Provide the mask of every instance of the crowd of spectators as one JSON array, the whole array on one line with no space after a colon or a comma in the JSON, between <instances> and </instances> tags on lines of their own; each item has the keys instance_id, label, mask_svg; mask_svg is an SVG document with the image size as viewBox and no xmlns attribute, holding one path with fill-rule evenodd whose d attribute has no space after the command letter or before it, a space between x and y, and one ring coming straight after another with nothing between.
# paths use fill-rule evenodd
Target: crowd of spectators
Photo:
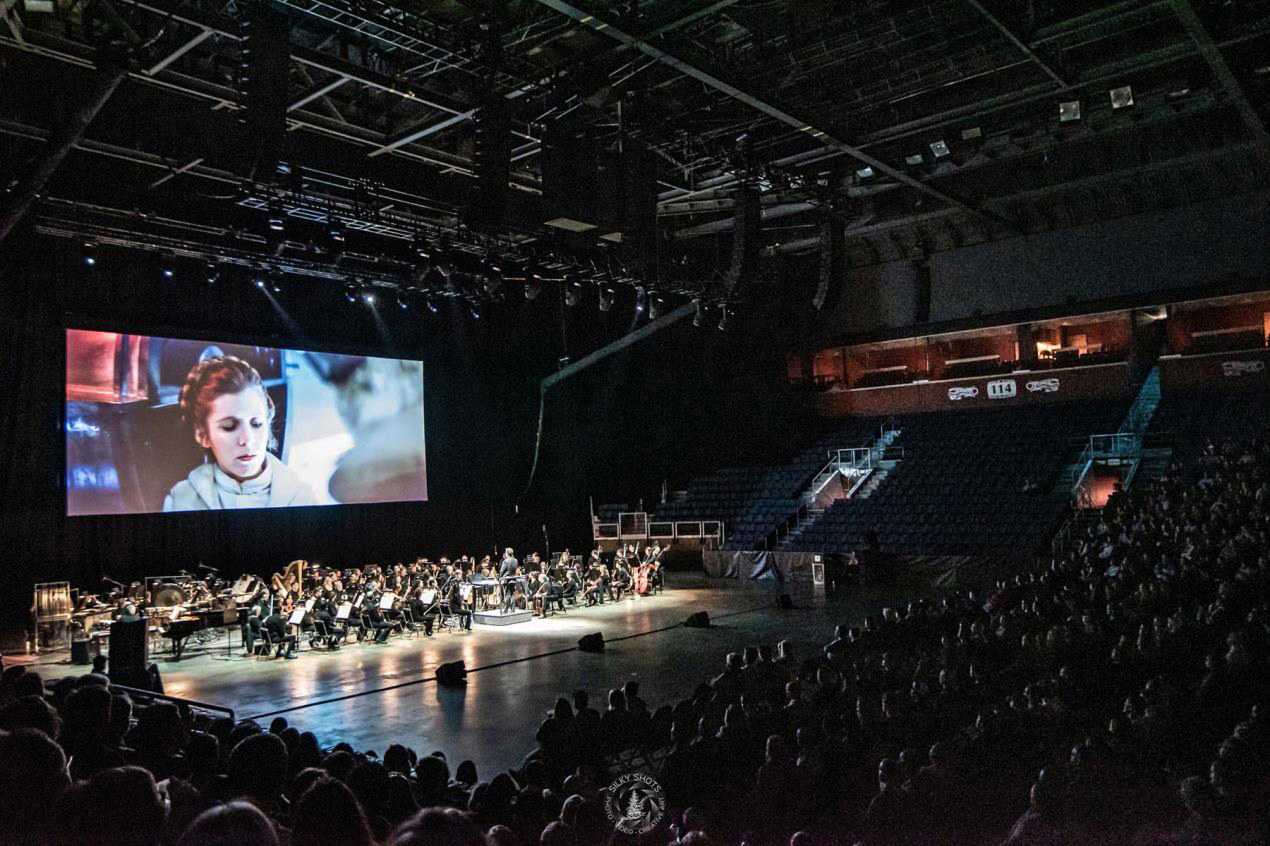
<instances>
[{"instance_id":1,"label":"crowd of spectators","mask_svg":"<svg viewBox=\"0 0 1270 846\"><path fill-rule=\"evenodd\" d=\"M1195 464L1171 467L1159 482L1117 495L1096 517L1063 536L1049 559L1026 566L981 593L966 588L939 599L915 601L839 628L820 653L799 658L785 643L728 654L723 671L680 702L649 709L635 682L610 692L602 713L580 692L561 698L536 732L537 749L520 768L482 782L469 760L452 771L444 755L391 746L381 757L340 744L328 749L280 717L267 726L216 719L164 701L142 706L95 673L46 686L36 673L10 666L0 679L0 843L105 844L132 846L388 844L392 846L639 843L687 846L784 844L1005 843L1253 844L1265 842L1270 804L1270 666L1270 442L1254 439L1210 445ZM602 790L619 771L647 769L660 783L667 809L656 829L642 834L616 832Z\"/></svg>"}]
</instances>

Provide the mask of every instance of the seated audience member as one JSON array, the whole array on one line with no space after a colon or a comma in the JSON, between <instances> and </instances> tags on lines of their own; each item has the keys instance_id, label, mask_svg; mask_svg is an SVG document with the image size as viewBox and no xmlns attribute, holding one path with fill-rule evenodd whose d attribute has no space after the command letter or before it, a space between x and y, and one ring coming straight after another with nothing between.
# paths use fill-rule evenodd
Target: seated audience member
<instances>
[{"instance_id":1,"label":"seated audience member","mask_svg":"<svg viewBox=\"0 0 1270 846\"><path fill-rule=\"evenodd\" d=\"M278 846L279 840L273 824L256 806L244 801L233 801L208 809L198 816L177 842L176 846ZM329 840L324 842L334 843L339 841Z\"/></svg>"}]
</instances>

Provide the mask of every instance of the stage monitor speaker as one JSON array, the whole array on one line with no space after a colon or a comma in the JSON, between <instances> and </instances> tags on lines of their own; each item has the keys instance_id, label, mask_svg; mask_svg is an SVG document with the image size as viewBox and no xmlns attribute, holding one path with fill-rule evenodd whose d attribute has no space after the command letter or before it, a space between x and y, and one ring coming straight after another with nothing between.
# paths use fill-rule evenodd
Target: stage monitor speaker
<instances>
[{"instance_id":1,"label":"stage monitor speaker","mask_svg":"<svg viewBox=\"0 0 1270 846\"><path fill-rule=\"evenodd\" d=\"M605 643L602 633L597 632L583 636L578 642L578 647L579 651L590 653L600 653L605 651Z\"/></svg>"},{"instance_id":2,"label":"stage monitor speaker","mask_svg":"<svg viewBox=\"0 0 1270 846\"><path fill-rule=\"evenodd\" d=\"M143 673L147 662L147 622L145 618L131 621L115 621L110 627L109 652L109 665L112 675L116 672L128 674Z\"/></svg>"},{"instance_id":3,"label":"stage monitor speaker","mask_svg":"<svg viewBox=\"0 0 1270 846\"><path fill-rule=\"evenodd\" d=\"M777 596L777 607L784 610L790 610L794 608L794 604L790 595L782 593Z\"/></svg>"},{"instance_id":4,"label":"stage monitor speaker","mask_svg":"<svg viewBox=\"0 0 1270 846\"><path fill-rule=\"evenodd\" d=\"M466 671L464 661L460 660L443 664L438 667L436 673L437 682L442 685L449 686L460 686L466 684Z\"/></svg>"},{"instance_id":5,"label":"stage monitor speaker","mask_svg":"<svg viewBox=\"0 0 1270 846\"><path fill-rule=\"evenodd\" d=\"M692 614L686 619L683 626L693 628L708 628L711 626L708 612L700 611Z\"/></svg>"},{"instance_id":6,"label":"stage monitor speaker","mask_svg":"<svg viewBox=\"0 0 1270 846\"><path fill-rule=\"evenodd\" d=\"M77 665L86 665L91 664L91 658L89 648L90 642L88 638L84 637L72 639L71 646L71 663Z\"/></svg>"}]
</instances>

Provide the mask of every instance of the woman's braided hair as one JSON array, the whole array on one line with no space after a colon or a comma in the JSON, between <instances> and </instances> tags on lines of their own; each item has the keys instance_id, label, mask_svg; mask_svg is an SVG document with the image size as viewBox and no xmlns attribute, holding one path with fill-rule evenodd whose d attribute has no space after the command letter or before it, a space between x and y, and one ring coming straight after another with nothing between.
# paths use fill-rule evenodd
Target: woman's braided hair
<instances>
[{"instance_id":1,"label":"woman's braided hair","mask_svg":"<svg viewBox=\"0 0 1270 846\"><path fill-rule=\"evenodd\" d=\"M267 404L270 433L269 448L276 448L276 442L272 427L276 411L273 399L264 388L260 375L251 364L235 356L225 355L207 358L200 361L191 369L181 389L179 403L182 419L195 435L203 428L213 402L219 396L238 393L252 387L260 388Z\"/></svg>"}]
</instances>

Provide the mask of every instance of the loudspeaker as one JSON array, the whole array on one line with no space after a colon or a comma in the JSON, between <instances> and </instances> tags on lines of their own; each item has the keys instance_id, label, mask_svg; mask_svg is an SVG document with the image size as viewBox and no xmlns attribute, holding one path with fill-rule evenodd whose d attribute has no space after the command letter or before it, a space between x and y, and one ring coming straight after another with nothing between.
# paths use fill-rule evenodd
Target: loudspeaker
<instances>
[{"instance_id":1,"label":"loudspeaker","mask_svg":"<svg viewBox=\"0 0 1270 846\"><path fill-rule=\"evenodd\" d=\"M780 594L777 598L777 607L784 610L790 610L794 608L794 605L792 599L789 594Z\"/></svg>"},{"instance_id":2,"label":"loudspeaker","mask_svg":"<svg viewBox=\"0 0 1270 846\"><path fill-rule=\"evenodd\" d=\"M928 257L924 257L915 262L916 286L917 296L914 311L914 322L919 324L929 322L932 297L932 270L930 261Z\"/></svg>"},{"instance_id":3,"label":"loudspeaker","mask_svg":"<svg viewBox=\"0 0 1270 846\"><path fill-rule=\"evenodd\" d=\"M761 216L760 194L756 185L741 185L735 194L734 223L731 259L725 282L729 294L736 293L756 272L759 247Z\"/></svg>"},{"instance_id":4,"label":"loudspeaker","mask_svg":"<svg viewBox=\"0 0 1270 846\"><path fill-rule=\"evenodd\" d=\"M602 633L597 632L583 636L578 642L578 647L579 651L591 653L602 653L605 649L605 645Z\"/></svg>"},{"instance_id":5,"label":"loudspeaker","mask_svg":"<svg viewBox=\"0 0 1270 846\"><path fill-rule=\"evenodd\" d=\"M241 54L239 73L239 88L243 95L245 108L239 117L244 127L244 148L252 159L249 163L253 178L266 181L273 179L285 142L290 60L289 49L290 22L286 16L272 10L262 3L251 3L240 16Z\"/></svg>"},{"instance_id":6,"label":"loudspeaker","mask_svg":"<svg viewBox=\"0 0 1270 846\"><path fill-rule=\"evenodd\" d=\"M86 638L77 638L72 640L71 645L71 663L77 665L87 665L91 663L91 657L89 653L89 647L90 641Z\"/></svg>"},{"instance_id":7,"label":"loudspeaker","mask_svg":"<svg viewBox=\"0 0 1270 846\"><path fill-rule=\"evenodd\" d=\"M700 611L690 615L685 621L683 626L693 628L710 628L710 622L708 613L704 611Z\"/></svg>"},{"instance_id":8,"label":"loudspeaker","mask_svg":"<svg viewBox=\"0 0 1270 846\"><path fill-rule=\"evenodd\" d=\"M658 186L656 180L656 163L651 153L633 139L626 143L622 156L622 176L623 198L622 220L623 242L643 270L645 278L655 278L657 270L657 212Z\"/></svg>"},{"instance_id":9,"label":"loudspeaker","mask_svg":"<svg viewBox=\"0 0 1270 846\"><path fill-rule=\"evenodd\" d=\"M132 621L117 621L111 624L109 644L109 665L112 677L115 672L132 676L144 673L147 660L147 623L145 618Z\"/></svg>"},{"instance_id":10,"label":"loudspeaker","mask_svg":"<svg viewBox=\"0 0 1270 846\"><path fill-rule=\"evenodd\" d=\"M835 219L832 213L826 211L821 220L820 230L818 286L812 300L813 307L819 311L835 306L839 298L843 282L843 225Z\"/></svg>"},{"instance_id":11,"label":"loudspeaker","mask_svg":"<svg viewBox=\"0 0 1270 846\"><path fill-rule=\"evenodd\" d=\"M477 182L469 201L465 216L467 224L476 231L498 232L505 217L511 171L511 115L506 99L496 92L490 92L486 97L483 105L474 115L475 131L473 151L473 159Z\"/></svg>"},{"instance_id":12,"label":"loudspeaker","mask_svg":"<svg viewBox=\"0 0 1270 846\"><path fill-rule=\"evenodd\" d=\"M461 660L443 664L438 667L436 673L437 682L442 685L451 686L460 686L466 684L466 671L464 662Z\"/></svg>"}]
</instances>

